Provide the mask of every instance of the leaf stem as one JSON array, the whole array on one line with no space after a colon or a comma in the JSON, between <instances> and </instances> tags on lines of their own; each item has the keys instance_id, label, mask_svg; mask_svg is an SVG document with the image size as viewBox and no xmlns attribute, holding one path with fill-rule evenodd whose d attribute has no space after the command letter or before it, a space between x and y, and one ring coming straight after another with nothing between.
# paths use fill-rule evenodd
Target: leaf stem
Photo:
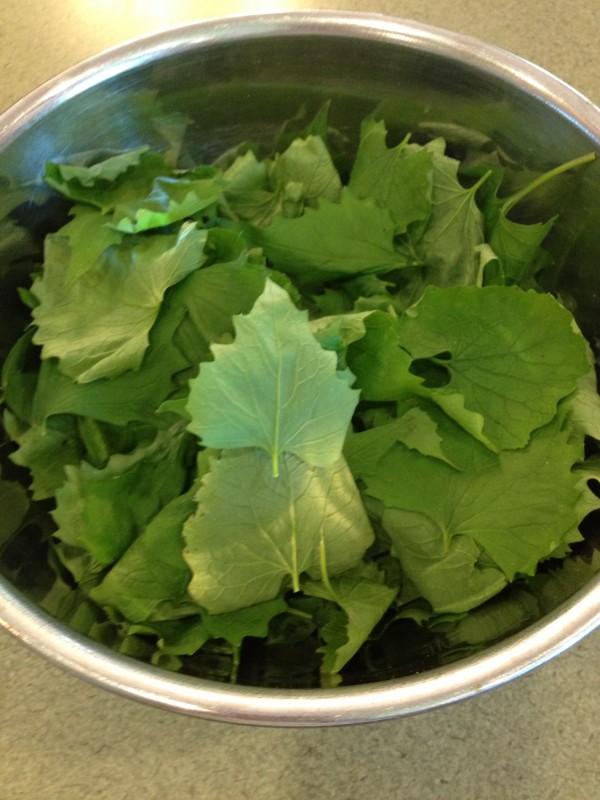
<instances>
[{"instance_id":1,"label":"leaf stem","mask_svg":"<svg viewBox=\"0 0 600 800\"><path fill-rule=\"evenodd\" d=\"M594 161L596 157L595 153L589 153L564 163L548 171L537 177L521 189L505 200L502 207L502 212L506 215L517 204L525 197L540 186L561 174Z\"/></svg>"},{"instance_id":2,"label":"leaf stem","mask_svg":"<svg viewBox=\"0 0 600 800\"><path fill-rule=\"evenodd\" d=\"M233 684L237 683L240 664L241 647L235 644L232 648L232 667L230 676L230 680Z\"/></svg>"},{"instance_id":3,"label":"leaf stem","mask_svg":"<svg viewBox=\"0 0 600 800\"><path fill-rule=\"evenodd\" d=\"M470 187L469 191L471 192L471 196L473 197L483 184L488 180L492 173L492 170L488 170L488 171L484 173L474 185Z\"/></svg>"},{"instance_id":4,"label":"leaf stem","mask_svg":"<svg viewBox=\"0 0 600 800\"><path fill-rule=\"evenodd\" d=\"M77 425L79 434L86 450L88 460L97 468L103 468L110 457L110 450L105 437L99 424L96 420L88 417L79 417Z\"/></svg>"},{"instance_id":5,"label":"leaf stem","mask_svg":"<svg viewBox=\"0 0 600 800\"><path fill-rule=\"evenodd\" d=\"M321 533L319 547L319 554L321 577L323 583L330 594L335 598L335 593L331 585L328 573L327 564L327 558L326 554L325 541L322 530Z\"/></svg>"},{"instance_id":6,"label":"leaf stem","mask_svg":"<svg viewBox=\"0 0 600 800\"><path fill-rule=\"evenodd\" d=\"M313 620L313 614L299 610L299 609L288 606L287 613L307 620Z\"/></svg>"},{"instance_id":7,"label":"leaf stem","mask_svg":"<svg viewBox=\"0 0 600 800\"><path fill-rule=\"evenodd\" d=\"M292 569L291 567L292 589L295 594L300 591L300 583L298 567L298 552L297 529L297 519L295 511L295 505L293 499L291 499L290 506L290 511L291 551Z\"/></svg>"}]
</instances>

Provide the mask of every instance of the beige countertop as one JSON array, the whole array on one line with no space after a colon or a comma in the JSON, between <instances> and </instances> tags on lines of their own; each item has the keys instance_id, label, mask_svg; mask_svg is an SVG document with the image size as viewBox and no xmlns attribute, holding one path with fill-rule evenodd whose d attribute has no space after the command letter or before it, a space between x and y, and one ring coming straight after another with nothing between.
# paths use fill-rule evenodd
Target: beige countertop
<instances>
[{"instance_id":1,"label":"beige countertop","mask_svg":"<svg viewBox=\"0 0 600 800\"><path fill-rule=\"evenodd\" d=\"M294 730L240 727L184 717L119 698L60 671L2 631L0 637L0 797L6 800L152 800L159 799L230 800L284 798L291 800L361 800L481 800L576 800L598 796L597 720L600 715L600 631L555 660L501 688L453 706L410 718L360 727ZM219 3L173 0L2 0L0 7L0 111L64 68L126 39L194 19L241 12L318 8L377 11L449 28L486 40L539 64L600 104L600 75L597 38L600 27L600 6L596 0L529 0L474 0L426 2L396 0L364 2L284 2L255 0L252 4L223 0Z\"/></svg>"}]
</instances>

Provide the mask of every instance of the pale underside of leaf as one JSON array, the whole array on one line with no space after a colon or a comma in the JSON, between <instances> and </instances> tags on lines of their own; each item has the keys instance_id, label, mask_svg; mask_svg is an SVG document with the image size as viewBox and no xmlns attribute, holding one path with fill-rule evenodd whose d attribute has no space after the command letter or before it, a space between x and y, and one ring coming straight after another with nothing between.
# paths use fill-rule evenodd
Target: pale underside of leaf
<instances>
[{"instance_id":1,"label":"pale underside of leaf","mask_svg":"<svg viewBox=\"0 0 600 800\"><path fill-rule=\"evenodd\" d=\"M313 467L290 453L281 457L279 477L273 477L270 458L258 448L225 452L205 478L197 496L198 510L184 526L185 558L193 574L189 587L190 595L212 614L224 613L273 598L287 585L298 591L302 572L320 579L324 566L328 574L337 574L359 562L373 535L354 481L345 461L341 459L330 469Z\"/></svg>"},{"instance_id":2,"label":"pale underside of leaf","mask_svg":"<svg viewBox=\"0 0 600 800\"><path fill-rule=\"evenodd\" d=\"M36 280L32 289L40 301L33 314L37 327L33 342L42 345L44 358L57 357L63 372L81 383L118 375L129 369L138 369L149 343L149 333L158 315L165 291L202 264L206 234L191 223L184 226L178 236L150 239L122 254L115 253L98 263L69 288L65 287L68 260L60 237L48 240L46 251L46 270L43 278Z\"/></svg>"},{"instance_id":3,"label":"pale underside of leaf","mask_svg":"<svg viewBox=\"0 0 600 800\"><path fill-rule=\"evenodd\" d=\"M345 435L358 399L358 392L350 388L348 381L337 374L337 359L334 353L323 350L313 336L305 314L295 308L286 292L271 281L267 281L264 291L248 315L235 317L236 338L234 344L213 346L214 361L203 365L198 377L191 382L188 411L192 419L190 430L201 438L206 446L221 449L260 447L270 454L275 476L281 453L291 452L313 465L328 467L339 458Z\"/></svg>"}]
</instances>

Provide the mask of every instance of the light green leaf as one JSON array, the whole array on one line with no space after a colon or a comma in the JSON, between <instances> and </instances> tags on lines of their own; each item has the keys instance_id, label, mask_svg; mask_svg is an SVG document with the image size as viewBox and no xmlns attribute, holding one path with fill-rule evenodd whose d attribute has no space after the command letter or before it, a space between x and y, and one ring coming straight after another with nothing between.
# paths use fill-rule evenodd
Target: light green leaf
<instances>
[{"instance_id":1,"label":"light green leaf","mask_svg":"<svg viewBox=\"0 0 600 800\"><path fill-rule=\"evenodd\" d=\"M364 320L365 335L349 345L347 359L349 368L356 375L356 387L361 390L361 399L373 401L387 401L396 400L408 394L419 394L423 382L421 378L411 373L410 368L413 360L411 356L401 345L398 319L395 315L376 310Z\"/></svg>"},{"instance_id":2,"label":"light green leaf","mask_svg":"<svg viewBox=\"0 0 600 800\"><path fill-rule=\"evenodd\" d=\"M541 246L552 228L556 218L551 219L543 223L524 224L512 221L502 213L489 238L489 242L500 262L506 282L522 285L532 278L539 269L539 263L538 259Z\"/></svg>"},{"instance_id":3,"label":"light green leaf","mask_svg":"<svg viewBox=\"0 0 600 800\"><path fill-rule=\"evenodd\" d=\"M251 152L237 157L224 173L225 213L229 213L258 227L266 227L275 215L294 217L302 213L305 204L314 205L320 196L337 202L341 188L341 182L324 143L317 137L310 137L293 141L285 152L276 155L274 161L267 160L259 162Z\"/></svg>"},{"instance_id":4,"label":"light green leaf","mask_svg":"<svg viewBox=\"0 0 600 800\"><path fill-rule=\"evenodd\" d=\"M381 458L399 442L407 448L428 457L436 459L459 471L482 471L497 463L497 454L469 434L432 401L425 398L412 398L404 403L397 403L397 417L385 413L387 409L381 408L363 413L367 426L366 430L347 436L344 452L355 477L365 478L378 472ZM391 487L398 478L391 473L388 477Z\"/></svg>"},{"instance_id":5,"label":"light green leaf","mask_svg":"<svg viewBox=\"0 0 600 800\"><path fill-rule=\"evenodd\" d=\"M152 444L136 448L132 453L112 455L104 469L97 469L85 462L75 466L65 465L66 481L56 492L56 507L52 515L58 527L56 536L65 544L86 550L100 564L107 566L118 560L155 514L168 502L182 492L186 476L179 454L181 445L181 431L160 432Z\"/></svg>"},{"instance_id":6,"label":"light green leaf","mask_svg":"<svg viewBox=\"0 0 600 800\"><path fill-rule=\"evenodd\" d=\"M225 335L233 336L235 331L232 319L240 315L248 315L264 289L267 273L263 265L248 263L246 252L241 257L229 262L213 264L190 275L181 294L181 300L185 306L190 323L205 341L207 350L212 342L221 340Z\"/></svg>"},{"instance_id":7,"label":"light green leaf","mask_svg":"<svg viewBox=\"0 0 600 800\"><path fill-rule=\"evenodd\" d=\"M155 228L160 228L193 216L215 204L222 192L222 185L217 172L214 177L196 178L192 175L180 177L159 177L154 179L151 189L148 195L134 202L118 205L112 215L111 224L116 230L128 233L138 233Z\"/></svg>"},{"instance_id":8,"label":"light green leaf","mask_svg":"<svg viewBox=\"0 0 600 800\"><path fill-rule=\"evenodd\" d=\"M273 215L279 210L279 200L276 193L271 191L267 179L269 161L259 161L251 150L236 157L223 173L223 182L224 186L222 202L225 215L246 221L258 227L268 224Z\"/></svg>"},{"instance_id":9,"label":"light green leaf","mask_svg":"<svg viewBox=\"0 0 600 800\"><path fill-rule=\"evenodd\" d=\"M488 231L488 241L498 256L506 282L526 285L541 267L543 253L541 246L556 221L556 216L544 222L524 223L511 220L509 215L513 208L520 203L530 194L535 192L562 174L582 167L595 159L595 154L589 153L561 164L546 172L535 176L532 180L509 197L497 198L498 189L487 197L484 206L484 210Z\"/></svg>"},{"instance_id":10,"label":"light green leaf","mask_svg":"<svg viewBox=\"0 0 600 800\"><path fill-rule=\"evenodd\" d=\"M148 151L146 147L119 154L91 164L58 164L50 161L46 166L45 180L51 186L65 196L77 202L90 204L98 208L104 215L118 206L136 202L147 195L151 189L154 179L171 175L173 170L166 162L161 154Z\"/></svg>"},{"instance_id":11,"label":"light green leaf","mask_svg":"<svg viewBox=\"0 0 600 800\"><path fill-rule=\"evenodd\" d=\"M364 478L367 494L380 500L385 506L382 521L393 542L393 550L407 574L437 611L463 611L482 602L487 592L519 574L533 574L539 561L548 556L572 534L577 524L577 505L582 489L572 467L582 456L581 444L570 444L569 434L554 424L537 431L525 448L493 455L463 434L460 446L471 448L470 462L460 450L453 458L450 439L444 436L443 448L462 469L457 471L438 459L428 458L398 443L382 457L376 473Z\"/></svg>"},{"instance_id":12,"label":"light green leaf","mask_svg":"<svg viewBox=\"0 0 600 800\"><path fill-rule=\"evenodd\" d=\"M166 399L182 388L181 380L185 382L185 391L179 401L185 406L187 395L187 378L197 374L199 362L210 357L209 342L233 331L231 314L247 313L264 287L265 273L262 266L227 263L213 265L193 273L174 287L165 298L156 322L149 334L149 346L137 371L130 370L116 377L80 384L70 379L59 370L56 359L46 359L41 363L33 412L34 421L41 424L54 414L71 413L121 425L137 420L146 420L162 425L156 413ZM11 372L10 391L30 398L34 391L28 387L30 376L18 362Z\"/></svg>"},{"instance_id":13,"label":"light green leaf","mask_svg":"<svg viewBox=\"0 0 600 800\"><path fill-rule=\"evenodd\" d=\"M593 353L588 347L589 369L579 380L575 392L565 400L565 405L569 423L573 430L579 435L590 436L600 442L600 396L598 392L597 379Z\"/></svg>"},{"instance_id":14,"label":"light green leaf","mask_svg":"<svg viewBox=\"0 0 600 800\"><path fill-rule=\"evenodd\" d=\"M140 420L156 422L156 411L161 402L177 389L176 375L190 367L189 360L176 343L177 333L186 315L186 309L178 295L185 290L186 280L174 288L174 292L164 300L156 322L149 334L149 345L138 370L130 370L110 379L105 378L87 383L78 383L62 373L55 358L42 360L37 377L37 384L33 406L33 421L40 424L55 414L75 414L118 425L126 425L130 422ZM15 375L11 382L14 390L18 389ZM21 390L26 391L27 383ZM32 377L25 373L24 378Z\"/></svg>"},{"instance_id":15,"label":"light green leaf","mask_svg":"<svg viewBox=\"0 0 600 800\"><path fill-rule=\"evenodd\" d=\"M597 454L586 459L575 466L574 471L578 478L578 488L580 492L576 509L578 520L582 520L589 514L596 511L600 508L600 499L597 492L597 488L600 481L600 459ZM572 536L571 541L577 541L577 535Z\"/></svg>"},{"instance_id":16,"label":"light green leaf","mask_svg":"<svg viewBox=\"0 0 600 800\"><path fill-rule=\"evenodd\" d=\"M465 407L465 397L457 392L452 392L449 386L441 390L425 385L425 378L413 371L413 358L401 341L401 323L396 315L376 310L365 322L365 335L349 346L347 357L348 366L356 377L356 387L361 390L361 399L373 401L396 401L420 398L430 398L452 418L459 422L466 431L490 448L495 450L495 445L483 434L484 420L482 414ZM446 361L439 363L440 359L433 358L433 366L439 370L447 370Z\"/></svg>"},{"instance_id":17,"label":"light green leaf","mask_svg":"<svg viewBox=\"0 0 600 800\"><path fill-rule=\"evenodd\" d=\"M56 233L69 239L68 265L64 281L66 288L71 285L87 272L95 267L98 261L107 248L120 242L123 238L122 234L112 229L106 217L93 207L82 205L75 205L71 211L73 219L65 225Z\"/></svg>"},{"instance_id":18,"label":"light green leaf","mask_svg":"<svg viewBox=\"0 0 600 800\"><path fill-rule=\"evenodd\" d=\"M344 453L351 467L355 464L361 475L375 474L381 459L397 442L401 442L410 449L414 449L424 455L439 459L453 466L443 450L441 437L436 421L424 410L415 406L407 410L397 419L385 424L380 424L363 432L350 434L346 441Z\"/></svg>"},{"instance_id":19,"label":"light green leaf","mask_svg":"<svg viewBox=\"0 0 600 800\"><path fill-rule=\"evenodd\" d=\"M370 311L354 313L343 313L330 316L318 317L310 322L311 329L316 339L324 349L343 354L348 346L363 337L366 333L365 318L370 315Z\"/></svg>"},{"instance_id":20,"label":"light green leaf","mask_svg":"<svg viewBox=\"0 0 600 800\"><path fill-rule=\"evenodd\" d=\"M31 490L33 499L38 500L52 497L57 488L65 481L65 466L77 464L81 456L81 446L76 433L76 421L70 416L55 416L45 425L35 424L24 429L20 428L15 417L7 411L4 418L5 427L11 439L19 445L10 457L15 464L29 469L32 477Z\"/></svg>"},{"instance_id":21,"label":"light green leaf","mask_svg":"<svg viewBox=\"0 0 600 800\"><path fill-rule=\"evenodd\" d=\"M42 358L58 357L63 372L81 383L118 375L129 369L139 368L149 341L148 335L156 319L165 291L202 264L206 232L197 229L194 223L186 223L177 235L149 237L133 244L123 242L122 246L105 252L104 258L72 285L68 284L68 249L61 235L51 236L47 239L43 277L36 278L32 290L41 303L32 311L37 328L33 341L42 346Z\"/></svg>"},{"instance_id":22,"label":"light green leaf","mask_svg":"<svg viewBox=\"0 0 600 800\"><path fill-rule=\"evenodd\" d=\"M148 153L148 147L145 146L137 149L117 154L88 165L84 164L70 163L59 164L51 161L47 165L46 181L52 185L58 182L59 177L61 182L57 188L61 187L63 182L68 183L73 180L85 188L93 187L98 181L113 181L131 168L139 165L143 155Z\"/></svg>"},{"instance_id":23,"label":"light green leaf","mask_svg":"<svg viewBox=\"0 0 600 800\"><path fill-rule=\"evenodd\" d=\"M282 198L274 192L260 189L253 189L227 193L227 209L239 220L245 221L257 228L267 226L273 217L281 211Z\"/></svg>"},{"instance_id":24,"label":"light green leaf","mask_svg":"<svg viewBox=\"0 0 600 800\"><path fill-rule=\"evenodd\" d=\"M243 154L236 157L223 173L224 194L228 197L230 196L235 197L236 193L260 190L266 190L267 170L267 162L258 160L252 151L249 150Z\"/></svg>"},{"instance_id":25,"label":"light green leaf","mask_svg":"<svg viewBox=\"0 0 600 800\"><path fill-rule=\"evenodd\" d=\"M485 287L450 287L444 290L430 288L421 300L398 320L399 340L414 359L424 359L447 373L447 384L429 389L429 396L468 431L477 436L474 420L467 420L465 412L483 419L482 436L476 437L496 448L518 448L525 445L533 431L549 422L556 415L558 402L574 390L580 377L588 372L585 340L572 324L572 317L553 297L531 291L524 292L514 287L489 286Z\"/></svg>"},{"instance_id":26,"label":"light green leaf","mask_svg":"<svg viewBox=\"0 0 600 800\"><path fill-rule=\"evenodd\" d=\"M432 389L430 392L431 399L453 420L462 426L462 428L477 440L493 451L498 450L498 445L493 441L484 433L485 417L480 413L469 409L466 405L467 401L464 395L458 393L446 392Z\"/></svg>"},{"instance_id":27,"label":"light green leaf","mask_svg":"<svg viewBox=\"0 0 600 800\"><path fill-rule=\"evenodd\" d=\"M499 592L508 582L503 572L493 564L486 563L482 550L475 540L466 535L454 534L450 536L446 530L426 514L389 507L383 514L382 523L392 542L392 551L399 558L404 572L430 604L436 613L464 612L479 605Z\"/></svg>"},{"instance_id":28,"label":"light green leaf","mask_svg":"<svg viewBox=\"0 0 600 800\"><path fill-rule=\"evenodd\" d=\"M268 280L250 315L235 317L236 340L232 345L213 345L214 361L203 365L198 377L191 382L188 411L193 421L189 427L208 447L221 448L260 447L271 455L274 475L282 452L293 453L313 465L329 467L339 458L348 426L358 399L358 393L350 388L345 377L338 376L336 355L322 349L312 335L306 314L296 309L285 291Z\"/></svg>"},{"instance_id":29,"label":"light green leaf","mask_svg":"<svg viewBox=\"0 0 600 800\"><path fill-rule=\"evenodd\" d=\"M172 500L151 519L147 526L132 543L99 584L90 591L90 597L102 606L106 606L116 609L131 622L143 622L156 612L160 615L162 605L175 606L184 599L190 574L182 554L184 544L182 534L183 523L195 511L195 503L187 493Z\"/></svg>"},{"instance_id":30,"label":"light green leaf","mask_svg":"<svg viewBox=\"0 0 600 800\"><path fill-rule=\"evenodd\" d=\"M193 574L189 587L189 594L212 614L221 614L275 598L286 583L299 590L301 574L306 572L316 578L320 577L325 563L328 574L334 575L356 565L371 542L373 535L355 484L344 460L340 459L331 469L314 467L287 453L280 458L280 477L273 478L270 459L260 450L250 449L226 452L205 478L197 496L198 510L183 527L187 545L184 556Z\"/></svg>"}]
</instances>

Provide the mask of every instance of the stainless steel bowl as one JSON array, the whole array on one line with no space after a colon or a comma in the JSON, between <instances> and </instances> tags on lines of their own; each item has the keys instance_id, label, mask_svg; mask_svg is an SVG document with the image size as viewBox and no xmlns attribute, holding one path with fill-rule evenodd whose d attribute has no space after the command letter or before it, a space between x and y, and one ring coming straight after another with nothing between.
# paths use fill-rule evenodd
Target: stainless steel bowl
<instances>
[{"instance_id":1,"label":"stainless steel bowl","mask_svg":"<svg viewBox=\"0 0 600 800\"><path fill-rule=\"evenodd\" d=\"M389 101L402 124L411 129L430 122L467 126L495 139L513 157L536 169L600 149L600 110L557 78L511 54L466 37L414 23L379 16L321 12L296 13L233 18L185 26L120 46L65 72L25 98L0 117L0 173L21 181L36 181L46 160L97 147L121 149L152 142L153 133L144 99L159 97L166 110L177 110L195 119L188 145L198 159L210 158L245 138L264 140L302 104L317 106L325 99L335 98L335 125L349 132L380 102ZM420 712L471 696L510 680L560 653L594 629L600 621L600 580L595 580L541 621L474 656L443 667L399 679L330 690L289 691L230 686L170 673L122 656L75 633L40 610L14 586L0 578L0 620L6 628L48 659L87 680L127 696L179 712L221 720L268 725L335 725L379 720ZM569 255L567 268L551 278L555 289L568 291L577 319L589 337L600 340L600 163L587 170L574 199L565 205L551 246Z\"/></svg>"}]
</instances>

